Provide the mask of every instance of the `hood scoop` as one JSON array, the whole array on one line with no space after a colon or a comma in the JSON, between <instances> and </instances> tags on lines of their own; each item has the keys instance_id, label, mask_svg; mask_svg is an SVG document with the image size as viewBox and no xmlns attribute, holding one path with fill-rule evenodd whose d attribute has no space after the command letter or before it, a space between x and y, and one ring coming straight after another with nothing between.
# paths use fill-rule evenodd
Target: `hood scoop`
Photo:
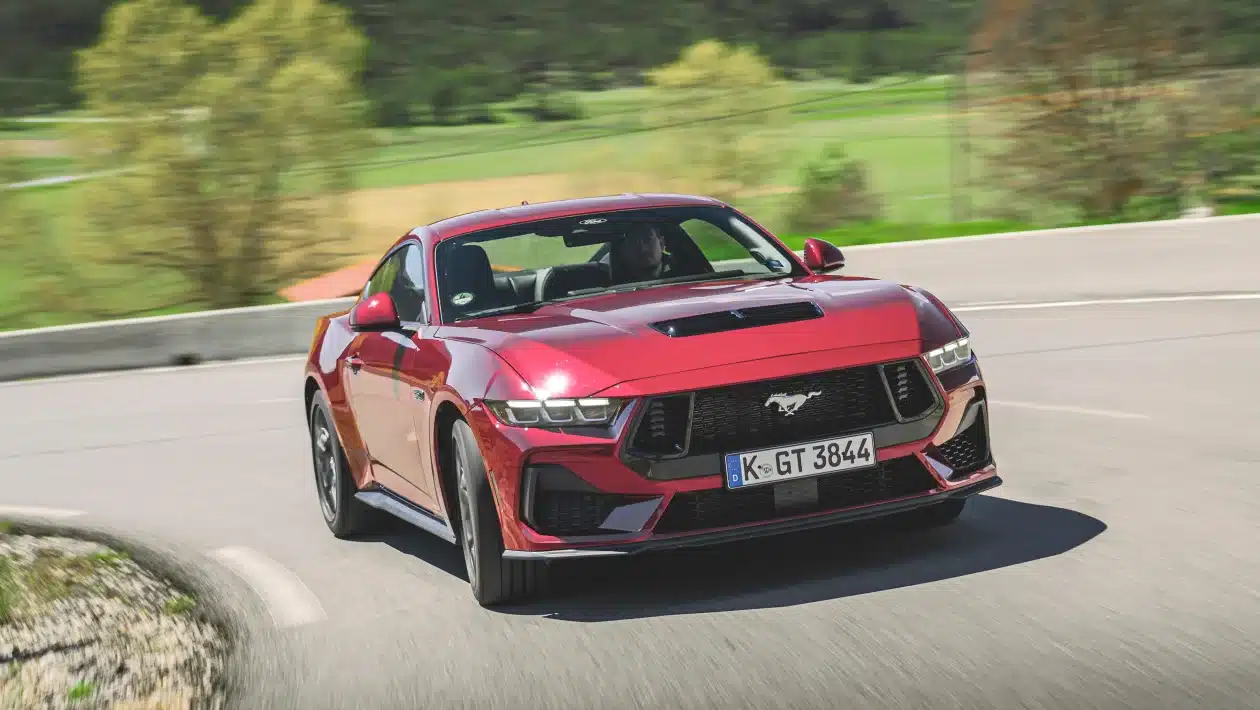
<instances>
[{"instance_id":1,"label":"hood scoop","mask_svg":"<svg viewBox=\"0 0 1260 710\"><path fill-rule=\"evenodd\" d=\"M806 301L726 310L652 323L650 327L668 336L677 338L732 331L806 320L823 317L823 311L816 303Z\"/></svg>"}]
</instances>

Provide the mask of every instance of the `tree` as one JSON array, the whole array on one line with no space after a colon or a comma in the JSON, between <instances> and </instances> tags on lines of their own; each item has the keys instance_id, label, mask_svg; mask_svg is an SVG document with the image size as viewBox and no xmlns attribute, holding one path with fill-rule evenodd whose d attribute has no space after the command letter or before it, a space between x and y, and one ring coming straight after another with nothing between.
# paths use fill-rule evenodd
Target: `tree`
<instances>
[{"instance_id":1,"label":"tree","mask_svg":"<svg viewBox=\"0 0 1260 710\"><path fill-rule=\"evenodd\" d=\"M882 199L870 187L869 171L863 162L849 158L841 143L831 143L804 166L801 172L800 190L794 197L787 215L788 229L795 234L807 234L856 222L867 222L879 219L883 213Z\"/></svg>"},{"instance_id":2,"label":"tree","mask_svg":"<svg viewBox=\"0 0 1260 710\"><path fill-rule=\"evenodd\" d=\"M1003 187L1032 200L1072 206L1086 220L1121 218L1135 197L1149 197L1164 201L1172 212L1184 193L1189 130L1211 119L1198 109L1195 85L1207 61L1212 17L1189 0L1046 0L1042 2L997 2L983 29L986 41L992 41L992 61L1001 95L996 119L1009 126L1008 147L995 157Z\"/></svg>"},{"instance_id":3,"label":"tree","mask_svg":"<svg viewBox=\"0 0 1260 710\"><path fill-rule=\"evenodd\" d=\"M363 103L357 89L365 43L344 9L319 0L259 0L227 23L217 25L178 0L125 0L108 13L100 43L79 55L79 86L89 111L106 122L87 124L78 137L88 168L111 176L86 182L82 199L89 230L100 240L99 249L114 262L153 272L175 273L183 287L180 304L220 308L268 302L281 285L327 270L345 236L352 163L362 145Z\"/></svg>"},{"instance_id":4,"label":"tree","mask_svg":"<svg viewBox=\"0 0 1260 710\"><path fill-rule=\"evenodd\" d=\"M647 126L657 130L656 171L690 189L729 200L742 191L765 183L779 157L773 148L771 131L785 120L790 93L765 60L752 49L731 47L710 39L686 49L677 61L650 72L647 79L657 95L644 116Z\"/></svg>"},{"instance_id":5,"label":"tree","mask_svg":"<svg viewBox=\"0 0 1260 710\"><path fill-rule=\"evenodd\" d=\"M48 213L33 200L39 189L10 187L31 180L34 176L20 157L8 153L0 143L0 231L0 282L5 286L0 291L0 313L9 314L7 318L0 319L0 329L44 326L51 324L49 315L66 311L66 304L74 301L75 281L69 264L65 259L59 243L53 240L53 232Z\"/></svg>"}]
</instances>

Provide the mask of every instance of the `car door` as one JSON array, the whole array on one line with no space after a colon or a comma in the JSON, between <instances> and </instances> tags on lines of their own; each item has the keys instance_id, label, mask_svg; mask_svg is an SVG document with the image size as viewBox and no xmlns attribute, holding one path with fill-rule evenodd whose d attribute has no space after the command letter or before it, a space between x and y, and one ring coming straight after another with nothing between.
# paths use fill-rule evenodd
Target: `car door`
<instances>
[{"instance_id":1,"label":"car door","mask_svg":"<svg viewBox=\"0 0 1260 710\"><path fill-rule=\"evenodd\" d=\"M348 400L358 426L360 436L371 464L374 480L392 490L410 498L407 482L388 462L397 456L390 451L401 427L396 417L397 381L395 374L396 358L399 348L397 341L402 334L395 332L360 332L347 350L342 381L346 383ZM389 293L397 280L404 255L396 250L382 262L365 287L362 299L380 293Z\"/></svg>"},{"instance_id":2,"label":"car door","mask_svg":"<svg viewBox=\"0 0 1260 710\"><path fill-rule=\"evenodd\" d=\"M383 444L388 467L409 484L409 492L416 502L432 512L439 512L438 490L430 463L433 445L425 433L430 429L425 425L432 413L432 396L446 369L445 352L430 335L436 328L430 325L426 300L425 258L422 246L413 242L400 251L400 269L390 291L403 327L403 332L385 334L395 345L391 386L393 427L390 441Z\"/></svg>"}]
</instances>

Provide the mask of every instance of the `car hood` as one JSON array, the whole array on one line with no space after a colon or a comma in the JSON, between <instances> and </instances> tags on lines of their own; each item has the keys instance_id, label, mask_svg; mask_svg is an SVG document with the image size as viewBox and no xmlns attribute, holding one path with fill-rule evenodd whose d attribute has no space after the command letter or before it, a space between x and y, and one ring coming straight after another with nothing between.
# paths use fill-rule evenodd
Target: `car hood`
<instances>
[{"instance_id":1,"label":"car hood","mask_svg":"<svg viewBox=\"0 0 1260 710\"><path fill-rule=\"evenodd\" d=\"M785 355L921 339L916 301L923 298L894 283L877 279L812 277L806 279L765 282L729 282L671 285L547 305L532 313L491 317L440 328L437 337L481 344L497 353L543 396L583 396L629 381ZM821 317L763 326L674 338L650 326L664 321L736 309L812 302L824 313Z\"/></svg>"}]
</instances>

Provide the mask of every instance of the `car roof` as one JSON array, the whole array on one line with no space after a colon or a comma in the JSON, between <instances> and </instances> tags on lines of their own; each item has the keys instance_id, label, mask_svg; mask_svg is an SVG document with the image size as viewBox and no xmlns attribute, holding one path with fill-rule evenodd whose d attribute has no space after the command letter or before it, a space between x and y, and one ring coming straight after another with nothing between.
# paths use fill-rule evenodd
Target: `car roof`
<instances>
[{"instance_id":1,"label":"car roof","mask_svg":"<svg viewBox=\"0 0 1260 710\"><path fill-rule=\"evenodd\" d=\"M569 199L482 210L444 219L416 229L411 233L417 235L428 231L437 242L473 232L536 220L567 217L596 212L678 206L726 206L723 202L714 198L695 195L660 193L627 193L618 195ZM408 237L403 237L399 242L405 241Z\"/></svg>"}]
</instances>

